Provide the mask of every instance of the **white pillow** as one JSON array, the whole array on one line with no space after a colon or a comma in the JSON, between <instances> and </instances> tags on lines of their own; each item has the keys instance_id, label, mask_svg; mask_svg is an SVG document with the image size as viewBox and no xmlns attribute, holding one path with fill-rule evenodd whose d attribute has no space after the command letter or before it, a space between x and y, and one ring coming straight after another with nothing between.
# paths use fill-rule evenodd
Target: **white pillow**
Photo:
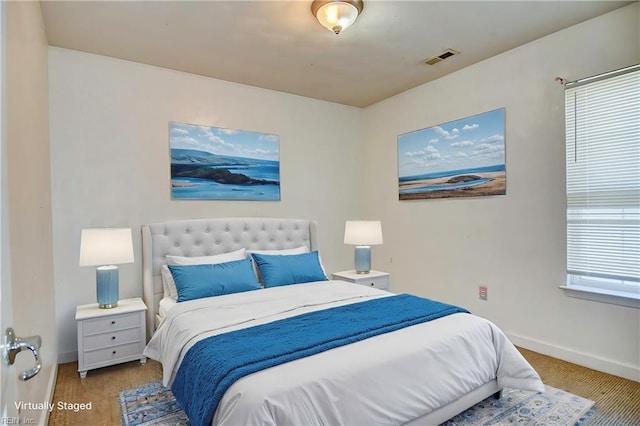
<instances>
[{"instance_id":1,"label":"white pillow","mask_svg":"<svg viewBox=\"0 0 640 426\"><path fill-rule=\"evenodd\" d=\"M274 250L247 250L248 254L254 253L258 254L275 255L291 255L308 253L310 249L306 246L303 246L295 248L290 249Z\"/></svg>"},{"instance_id":2,"label":"white pillow","mask_svg":"<svg viewBox=\"0 0 640 426\"><path fill-rule=\"evenodd\" d=\"M217 255L207 256L188 257L168 255L166 257L168 265L189 265L212 264L224 263L225 262L245 259L247 255L247 250L243 248L238 250Z\"/></svg>"},{"instance_id":3,"label":"white pillow","mask_svg":"<svg viewBox=\"0 0 640 426\"><path fill-rule=\"evenodd\" d=\"M177 300L177 291L175 283L171 273L167 265L161 265L161 275L163 286L164 298L168 297L173 298Z\"/></svg>"},{"instance_id":4,"label":"white pillow","mask_svg":"<svg viewBox=\"0 0 640 426\"><path fill-rule=\"evenodd\" d=\"M170 265L189 265L212 264L217 264L231 261L242 260L246 258L247 250L243 248L235 251L217 255L207 256L188 257L168 255L166 256L167 264ZM164 297L170 297L176 299L178 298L175 282L171 273L167 265L161 265L161 274L163 286Z\"/></svg>"}]
</instances>

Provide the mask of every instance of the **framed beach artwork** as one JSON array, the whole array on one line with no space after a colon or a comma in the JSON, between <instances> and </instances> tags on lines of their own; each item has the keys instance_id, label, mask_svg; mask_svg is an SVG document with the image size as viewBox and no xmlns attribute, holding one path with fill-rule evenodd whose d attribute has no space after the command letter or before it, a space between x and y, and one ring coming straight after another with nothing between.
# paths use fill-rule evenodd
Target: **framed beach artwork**
<instances>
[{"instance_id":1,"label":"framed beach artwork","mask_svg":"<svg viewBox=\"0 0 640 426\"><path fill-rule=\"evenodd\" d=\"M239 130L172 122L169 129L170 139L171 175L171 198L178 199L231 200L274 201L280 200L280 182L279 137L275 135Z\"/></svg>"},{"instance_id":2,"label":"framed beach artwork","mask_svg":"<svg viewBox=\"0 0 640 426\"><path fill-rule=\"evenodd\" d=\"M505 138L505 107L480 114L400 135L398 141L399 200L405 200L502 195L506 195Z\"/></svg>"}]
</instances>

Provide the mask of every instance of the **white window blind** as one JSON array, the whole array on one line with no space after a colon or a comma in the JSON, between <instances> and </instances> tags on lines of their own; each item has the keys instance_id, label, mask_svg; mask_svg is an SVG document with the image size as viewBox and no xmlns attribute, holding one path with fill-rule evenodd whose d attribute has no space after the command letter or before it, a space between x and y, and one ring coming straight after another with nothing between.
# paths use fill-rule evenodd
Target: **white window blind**
<instances>
[{"instance_id":1,"label":"white window blind","mask_svg":"<svg viewBox=\"0 0 640 426\"><path fill-rule=\"evenodd\" d=\"M573 283L636 293L640 284L640 66L635 66L567 85L565 93L566 123L567 217L567 264L568 284Z\"/></svg>"}]
</instances>

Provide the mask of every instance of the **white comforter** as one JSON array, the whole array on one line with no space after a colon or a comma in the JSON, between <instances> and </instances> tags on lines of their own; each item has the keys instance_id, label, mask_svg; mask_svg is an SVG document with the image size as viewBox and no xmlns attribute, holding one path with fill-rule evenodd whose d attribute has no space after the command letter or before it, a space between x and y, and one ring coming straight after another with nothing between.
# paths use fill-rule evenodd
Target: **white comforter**
<instances>
[{"instance_id":1,"label":"white comforter","mask_svg":"<svg viewBox=\"0 0 640 426\"><path fill-rule=\"evenodd\" d=\"M284 364L244 377L229 388L219 405L214 418L214 425L303 425L312 424L369 425L402 424L431 412L437 408L450 403L474 389L497 378L498 386L544 392L544 388L537 374L497 327L485 319L470 314L456 314L395 331ZM190 347L202 338L325 308L391 295L383 291L339 281L327 281L265 289L179 303L171 309L145 349L145 356L162 362L164 386L170 385L182 359Z\"/></svg>"}]
</instances>

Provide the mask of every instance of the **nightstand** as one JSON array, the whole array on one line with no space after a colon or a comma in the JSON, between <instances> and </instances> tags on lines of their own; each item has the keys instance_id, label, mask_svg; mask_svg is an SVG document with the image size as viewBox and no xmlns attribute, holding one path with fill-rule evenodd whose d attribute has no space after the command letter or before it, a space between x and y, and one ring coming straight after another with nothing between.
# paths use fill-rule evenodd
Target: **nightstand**
<instances>
[{"instance_id":1,"label":"nightstand","mask_svg":"<svg viewBox=\"0 0 640 426\"><path fill-rule=\"evenodd\" d=\"M333 279L346 281L357 284L384 290L389 290L389 281L390 275L389 273L372 270L367 274L359 274L354 270L346 271L338 272L333 274Z\"/></svg>"},{"instance_id":2,"label":"nightstand","mask_svg":"<svg viewBox=\"0 0 640 426\"><path fill-rule=\"evenodd\" d=\"M143 355L146 342L146 329L145 312L148 308L140 298L129 299L119 300L117 308L107 309L100 309L97 303L78 306L76 310L78 345L78 371L81 378L85 378L88 370L136 360L144 365L147 359Z\"/></svg>"}]
</instances>

